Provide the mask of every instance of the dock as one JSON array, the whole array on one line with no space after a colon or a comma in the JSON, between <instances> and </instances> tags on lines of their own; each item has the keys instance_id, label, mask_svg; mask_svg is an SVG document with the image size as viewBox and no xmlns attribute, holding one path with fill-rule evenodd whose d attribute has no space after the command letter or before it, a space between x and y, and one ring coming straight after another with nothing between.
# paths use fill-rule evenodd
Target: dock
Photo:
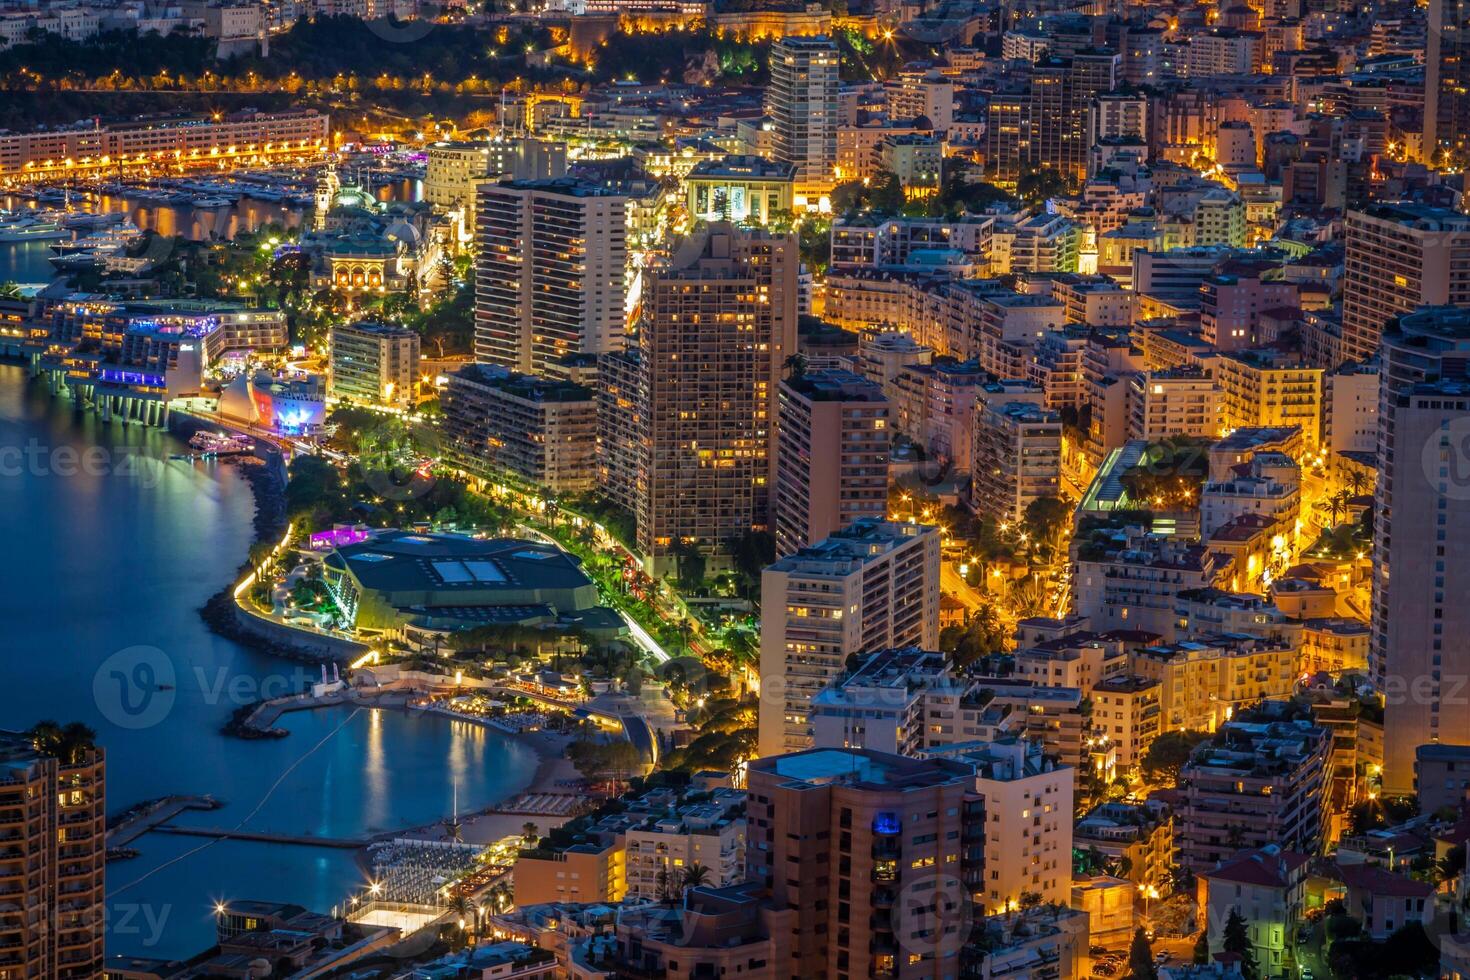
<instances>
[{"instance_id":1,"label":"dock","mask_svg":"<svg viewBox=\"0 0 1470 980\"><path fill-rule=\"evenodd\" d=\"M130 815L106 832L104 845L108 848L122 847L173 819L187 810L217 810L221 804L210 796L179 796L166 797Z\"/></svg>"},{"instance_id":2,"label":"dock","mask_svg":"<svg viewBox=\"0 0 1470 980\"><path fill-rule=\"evenodd\" d=\"M342 838L322 837L299 834L289 834L235 829L185 826L169 824L161 824L152 828L161 833L208 838L343 849L358 849L372 842L372 838Z\"/></svg>"}]
</instances>

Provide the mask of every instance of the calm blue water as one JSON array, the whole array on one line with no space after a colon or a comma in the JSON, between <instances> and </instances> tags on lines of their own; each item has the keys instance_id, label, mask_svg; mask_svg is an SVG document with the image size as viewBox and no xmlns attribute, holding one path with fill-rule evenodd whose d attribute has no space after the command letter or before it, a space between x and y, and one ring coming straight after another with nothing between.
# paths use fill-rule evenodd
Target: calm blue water
<instances>
[{"instance_id":1,"label":"calm blue water","mask_svg":"<svg viewBox=\"0 0 1470 980\"><path fill-rule=\"evenodd\" d=\"M481 807L520 791L535 773L535 753L496 733L434 717L343 709L287 715L287 739L247 742L218 734L236 704L299 686L317 675L309 667L267 657L210 634L196 610L230 579L252 540L253 499L246 483L228 466L209 468L166 459L181 445L164 431L101 421L27 383L22 368L0 364L0 526L5 549L0 582L0 728L23 729L40 719L80 720L95 728L108 755L108 812L171 793L211 793L228 804L221 810L184 815L179 822L233 827L252 813L247 828L345 838L432 821L448 813L456 781L461 808ZM211 942L210 906L219 898L287 899L324 911L362 881L350 851L237 842L217 844L169 864L205 840L154 834L137 841L141 857L108 865L108 892L113 909L108 953L174 957L193 954ZM152 667L173 671L173 690L159 691L141 714L129 714L111 683L113 666L121 663L128 677L140 654L118 653L137 646L157 648L140 655Z\"/></svg>"},{"instance_id":2,"label":"calm blue water","mask_svg":"<svg viewBox=\"0 0 1470 980\"><path fill-rule=\"evenodd\" d=\"M55 271L47 259L53 254L49 248L50 242L42 241L19 243L0 243L0 283L15 282L25 285L44 285L54 277Z\"/></svg>"}]
</instances>

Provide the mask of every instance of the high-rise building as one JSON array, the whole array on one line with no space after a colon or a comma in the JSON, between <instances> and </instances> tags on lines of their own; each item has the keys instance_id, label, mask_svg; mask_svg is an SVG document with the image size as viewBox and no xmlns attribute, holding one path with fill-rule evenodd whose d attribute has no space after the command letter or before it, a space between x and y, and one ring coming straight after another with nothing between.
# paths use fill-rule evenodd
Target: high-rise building
<instances>
[{"instance_id":1,"label":"high-rise building","mask_svg":"<svg viewBox=\"0 0 1470 980\"><path fill-rule=\"evenodd\" d=\"M476 227L478 250L476 274L475 359L526 373L541 374L567 354L612 352L622 346L625 329L627 196L598 185L570 178L486 183L479 187Z\"/></svg>"},{"instance_id":2,"label":"high-rise building","mask_svg":"<svg viewBox=\"0 0 1470 980\"><path fill-rule=\"evenodd\" d=\"M1439 161L1441 153L1449 154L1452 161L1462 163L1466 142L1470 137L1470 10L1452 0L1432 0L1428 5L1428 26L1425 59L1422 159L1432 166Z\"/></svg>"},{"instance_id":3,"label":"high-rise building","mask_svg":"<svg viewBox=\"0 0 1470 980\"><path fill-rule=\"evenodd\" d=\"M1210 741L1198 747L1179 773L1183 801L1176 809L1176 835L1181 865L1198 873L1214 867L1243 848L1257 848L1273 844L1310 854L1319 853L1327 832L1328 783L1333 739L1327 729L1312 722L1309 711L1284 701L1266 701L1251 709L1239 712L1216 732Z\"/></svg>"},{"instance_id":4,"label":"high-rise building","mask_svg":"<svg viewBox=\"0 0 1470 980\"><path fill-rule=\"evenodd\" d=\"M853 978L874 976L908 980L965 976L961 963L970 948L969 899L983 887L984 806L972 791L976 779L971 764L939 759L920 760L868 750L817 749L755 760L749 764L747 783L747 876L763 887L775 908L797 910L800 926L792 931L789 962L770 964L770 976Z\"/></svg>"},{"instance_id":5,"label":"high-rise building","mask_svg":"<svg viewBox=\"0 0 1470 980\"><path fill-rule=\"evenodd\" d=\"M1390 319L1425 305L1470 305L1470 216L1443 208L1404 203L1375 204L1362 211L1349 211L1345 218L1345 250L1342 322L1342 360L1366 360L1378 349L1380 335Z\"/></svg>"},{"instance_id":6,"label":"high-rise building","mask_svg":"<svg viewBox=\"0 0 1470 980\"><path fill-rule=\"evenodd\" d=\"M557 494L586 492L597 486L596 457L598 405L593 390L570 381L517 374L492 365L471 364L450 375L442 397L444 434L449 456L463 468L489 476L522 480Z\"/></svg>"},{"instance_id":7,"label":"high-rise building","mask_svg":"<svg viewBox=\"0 0 1470 980\"><path fill-rule=\"evenodd\" d=\"M423 198L430 203L449 210L464 208L469 224L473 225L478 186L487 179L507 178L518 180L550 179L566 176L566 145L527 138L497 139L485 141L440 141L427 146Z\"/></svg>"},{"instance_id":8,"label":"high-rise building","mask_svg":"<svg viewBox=\"0 0 1470 980\"><path fill-rule=\"evenodd\" d=\"M978 902L987 915L1016 910L1027 893L1039 894L1043 901L1065 904L1070 900L1073 827L1074 771L1043 754L1041 742L1019 737L1011 737L978 746L964 747L952 757L973 765L976 771L975 791L984 801L986 818L984 891Z\"/></svg>"},{"instance_id":9,"label":"high-rise building","mask_svg":"<svg viewBox=\"0 0 1470 980\"><path fill-rule=\"evenodd\" d=\"M1383 334L1378 427L1371 666L1374 678L1385 699L1383 787L1385 793L1413 793L1415 748L1428 743L1470 744L1470 647L1470 608L1464 600L1470 593L1470 471L1465 444L1470 430L1470 310L1438 307L1402 317Z\"/></svg>"},{"instance_id":10,"label":"high-rise building","mask_svg":"<svg viewBox=\"0 0 1470 980\"><path fill-rule=\"evenodd\" d=\"M417 332L402 326L369 322L358 322L335 327L331 330L328 364L329 394L334 398L371 405L410 407L415 404L421 338Z\"/></svg>"},{"instance_id":11,"label":"high-rise building","mask_svg":"<svg viewBox=\"0 0 1470 980\"><path fill-rule=\"evenodd\" d=\"M785 358L796 351L797 243L794 237L713 224L680 243L668 267L647 274L637 343L636 376L624 379L640 401L637 430L625 433L633 448L606 446L605 459L624 458L623 469L635 468L637 543L652 574L663 575L693 548L707 559L719 557L729 540L769 522L775 446L775 392ZM611 438L613 422L603 428Z\"/></svg>"},{"instance_id":12,"label":"high-rise building","mask_svg":"<svg viewBox=\"0 0 1470 980\"><path fill-rule=\"evenodd\" d=\"M64 732L54 749L31 737L12 733L0 734L0 813L7 846L0 856L0 878L8 882L5 903L0 912L0 976L17 980L94 980L103 974L105 827L105 764L103 751L89 744L68 745Z\"/></svg>"},{"instance_id":13,"label":"high-rise building","mask_svg":"<svg viewBox=\"0 0 1470 980\"><path fill-rule=\"evenodd\" d=\"M934 650L938 639L940 537L937 527L861 520L816 545L777 560L762 575L761 677L763 686L759 722L759 751L763 756L801 750L811 746L810 700L844 669L848 655L894 647L917 646Z\"/></svg>"},{"instance_id":14,"label":"high-rise building","mask_svg":"<svg viewBox=\"0 0 1470 980\"><path fill-rule=\"evenodd\" d=\"M810 201L833 186L837 147L839 68L840 55L835 43L826 36L791 36L773 43L770 56L771 80L765 96L766 113L773 121L773 153L778 161L795 165L798 204Z\"/></svg>"},{"instance_id":15,"label":"high-rise building","mask_svg":"<svg viewBox=\"0 0 1470 980\"><path fill-rule=\"evenodd\" d=\"M774 522L777 556L815 544L863 517L883 518L887 508L890 404L877 385L846 370L830 370L790 376L779 385Z\"/></svg>"},{"instance_id":16,"label":"high-rise building","mask_svg":"<svg viewBox=\"0 0 1470 980\"><path fill-rule=\"evenodd\" d=\"M1030 503L1044 497L1056 497L1059 492L1061 460L1062 422L1058 412L1027 401L1010 401L1001 396L992 401L978 405L975 425L971 497L971 509L1002 522L1021 522Z\"/></svg>"}]
</instances>

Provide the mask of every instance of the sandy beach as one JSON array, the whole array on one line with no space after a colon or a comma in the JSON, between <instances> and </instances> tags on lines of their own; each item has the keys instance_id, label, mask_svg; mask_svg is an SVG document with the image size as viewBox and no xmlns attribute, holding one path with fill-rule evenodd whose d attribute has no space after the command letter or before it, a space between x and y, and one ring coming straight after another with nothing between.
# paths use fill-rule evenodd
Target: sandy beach
<instances>
[{"instance_id":1,"label":"sandy beach","mask_svg":"<svg viewBox=\"0 0 1470 980\"><path fill-rule=\"evenodd\" d=\"M571 738L556 733L543 732L524 732L509 736L536 751L539 759L538 767L527 785L501 804L521 794L583 795L578 790L560 784L565 781L579 779L580 775L564 753ZM534 823L542 835L571 819L571 815L512 814L478 811L461 815L461 838L468 843L490 844L512 835L521 835L525 823ZM442 822L410 829L394 836L440 840L447 838ZM486 809L494 811L498 803Z\"/></svg>"}]
</instances>

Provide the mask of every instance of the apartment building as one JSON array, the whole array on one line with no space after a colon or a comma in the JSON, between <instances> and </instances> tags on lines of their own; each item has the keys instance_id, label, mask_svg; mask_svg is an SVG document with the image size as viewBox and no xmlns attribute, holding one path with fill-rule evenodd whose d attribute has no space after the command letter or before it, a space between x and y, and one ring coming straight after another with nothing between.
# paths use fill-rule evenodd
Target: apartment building
<instances>
[{"instance_id":1,"label":"apartment building","mask_svg":"<svg viewBox=\"0 0 1470 980\"><path fill-rule=\"evenodd\" d=\"M836 139L838 124L839 52L836 44L827 36L785 36L772 45L770 59L771 79L765 93L765 111L772 121L772 150L776 161L796 166L796 190L799 208L816 203L818 196L833 186L837 152Z\"/></svg>"},{"instance_id":2,"label":"apartment building","mask_svg":"<svg viewBox=\"0 0 1470 980\"><path fill-rule=\"evenodd\" d=\"M419 368L420 338L417 332L401 326L363 321L337 326L331 330L328 357L328 393L334 399L368 405L407 408L416 405Z\"/></svg>"},{"instance_id":3,"label":"apartment building","mask_svg":"<svg viewBox=\"0 0 1470 980\"><path fill-rule=\"evenodd\" d=\"M624 835L627 896L655 900L682 893L689 868L704 869L707 887L720 888L744 881L746 828L744 792L719 788L705 801L680 804L661 814L652 815L644 822L627 830Z\"/></svg>"},{"instance_id":4,"label":"apartment building","mask_svg":"<svg viewBox=\"0 0 1470 980\"><path fill-rule=\"evenodd\" d=\"M1014 737L974 746L963 745L927 753L932 757L941 755L975 767L974 791L984 800L984 886L974 897L978 912L990 915L1019 909L1023 896L1039 894L1042 902L1069 903L1071 894L1072 870L1074 774L1070 766L1058 765L1044 753L1040 742Z\"/></svg>"},{"instance_id":5,"label":"apartment building","mask_svg":"<svg viewBox=\"0 0 1470 980\"><path fill-rule=\"evenodd\" d=\"M1224 429L1223 402L1221 391L1207 371L1192 367L1180 367L1166 370L1144 372L1131 377L1128 389L1129 413L1128 438L1156 442L1179 435L1208 438L1217 438Z\"/></svg>"},{"instance_id":6,"label":"apartment building","mask_svg":"<svg viewBox=\"0 0 1470 980\"><path fill-rule=\"evenodd\" d=\"M556 494L582 493L597 487L597 400L594 390L569 381L521 375L490 364L471 364L450 375L442 397L443 431L448 456L459 466L474 473L518 480Z\"/></svg>"},{"instance_id":7,"label":"apartment building","mask_svg":"<svg viewBox=\"0 0 1470 980\"><path fill-rule=\"evenodd\" d=\"M1074 540L1075 562L1073 612L1086 617L1099 630L1125 629L1146 631L1173 641L1176 627L1175 606L1178 593L1215 585L1218 577L1225 571L1207 547L1151 537L1134 530L1125 531L1121 538Z\"/></svg>"},{"instance_id":8,"label":"apartment building","mask_svg":"<svg viewBox=\"0 0 1470 980\"><path fill-rule=\"evenodd\" d=\"M1410 792L1415 748L1430 743L1470 744L1470 707L1464 695L1465 678L1470 675L1470 654L1463 640L1470 630L1470 540L1470 493L1466 492L1464 435L1470 422L1470 316L1464 309L1435 307L1402 318L1383 333L1374 542L1371 665L1375 682L1385 694L1384 792Z\"/></svg>"},{"instance_id":9,"label":"apartment building","mask_svg":"<svg viewBox=\"0 0 1470 980\"><path fill-rule=\"evenodd\" d=\"M92 980L102 975L104 961L105 763L103 751L89 744L67 745L64 736L55 743L8 732L0 737L0 759L5 777L0 783L0 810L4 815L7 846L0 860L0 876L11 882L7 910L0 917L0 975L25 980Z\"/></svg>"},{"instance_id":10,"label":"apartment building","mask_svg":"<svg viewBox=\"0 0 1470 980\"><path fill-rule=\"evenodd\" d=\"M891 438L889 401L878 386L847 370L831 370L788 376L777 388L777 438L774 522L777 557L817 543L861 518L882 518L887 511L889 450Z\"/></svg>"},{"instance_id":11,"label":"apartment building","mask_svg":"<svg viewBox=\"0 0 1470 980\"><path fill-rule=\"evenodd\" d=\"M1311 720L1309 712L1297 710L1287 702L1276 701L1238 712L1218 730L1211 740L1199 746L1181 771L1180 783L1183 799L1177 810L1176 838L1181 864L1200 874L1243 849L1275 845L1313 855L1319 853L1327 835L1328 785L1332 740L1328 731Z\"/></svg>"},{"instance_id":12,"label":"apartment building","mask_svg":"<svg viewBox=\"0 0 1470 980\"><path fill-rule=\"evenodd\" d=\"M977 405L972 462L971 510L1002 522L1017 522L1023 519L1028 506L1037 499L1059 496L1061 461L1062 424L1059 413L1026 401L1003 401L998 398Z\"/></svg>"},{"instance_id":13,"label":"apartment building","mask_svg":"<svg viewBox=\"0 0 1470 980\"><path fill-rule=\"evenodd\" d=\"M1080 779L1087 756L1084 693L1075 688L1037 685L1014 677L995 677L954 669L945 654L913 648L896 648L871 654L840 674L811 701L809 713L814 747L863 748L912 756L928 751L1019 737L1039 742L1047 754L1070 768Z\"/></svg>"},{"instance_id":14,"label":"apartment building","mask_svg":"<svg viewBox=\"0 0 1470 980\"><path fill-rule=\"evenodd\" d=\"M1296 426L1301 429L1307 451L1315 452L1320 443L1320 429L1323 410L1323 369L1305 364L1295 357L1268 350L1241 350L1210 359L1209 370L1220 393L1223 428Z\"/></svg>"},{"instance_id":15,"label":"apartment building","mask_svg":"<svg viewBox=\"0 0 1470 980\"><path fill-rule=\"evenodd\" d=\"M1342 360L1357 361L1367 360L1379 347L1381 335L1389 320L1427 305L1470 306L1470 216L1446 209L1406 203L1385 203L1347 212L1344 219L1345 258L1343 279Z\"/></svg>"},{"instance_id":16,"label":"apartment building","mask_svg":"<svg viewBox=\"0 0 1470 980\"><path fill-rule=\"evenodd\" d=\"M1285 969L1296 927L1306 910L1306 888L1313 851L1301 852L1270 843L1243 854L1232 855L1218 866L1200 871L1198 880L1199 906L1205 914L1208 947L1212 955L1224 951L1224 931L1233 911L1243 921L1255 961L1263 972L1277 973Z\"/></svg>"},{"instance_id":17,"label":"apartment building","mask_svg":"<svg viewBox=\"0 0 1470 980\"><path fill-rule=\"evenodd\" d=\"M1099 804L1077 821L1072 844L1076 850L1086 853L1096 850L1108 862L1119 867L1118 874L1141 887L1154 887L1165 893L1171 888L1175 863L1172 813L1164 803L1153 801L1135 804L1116 801ZM1120 870L1126 863L1127 871Z\"/></svg>"},{"instance_id":18,"label":"apartment building","mask_svg":"<svg viewBox=\"0 0 1470 980\"><path fill-rule=\"evenodd\" d=\"M1294 535L1294 527L1301 514L1301 470L1294 460L1282 453L1264 452L1253 455L1244 474L1238 473L1228 479L1207 481L1200 489L1201 534L1206 538L1245 515L1264 516L1279 533Z\"/></svg>"},{"instance_id":19,"label":"apartment building","mask_svg":"<svg viewBox=\"0 0 1470 980\"><path fill-rule=\"evenodd\" d=\"M612 352L622 347L626 323L625 290L629 197L603 186L572 178L540 180L489 182L479 185L475 226L477 248L476 270L475 359L527 374L545 374L554 363L572 354Z\"/></svg>"},{"instance_id":20,"label":"apartment building","mask_svg":"<svg viewBox=\"0 0 1470 980\"><path fill-rule=\"evenodd\" d=\"M811 744L810 701L844 669L849 655L911 645L931 650L937 647L940 545L937 527L862 520L813 546L782 558L764 570L762 577L761 688L759 743L761 756L802 750Z\"/></svg>"},{"instance_id":21,"label":"apartment building","mask_svg":"<svg viewBox=\"0 0 1470 980\"><path fill-rule=\"evenodd\" d=\"M1162 696L1163 686L1159 680L1129 674L1106 678L1092 689L1093 712L1092 729L1094 736L1104 736L1113 747L1116 766L1125 769L1132 768L1140 762L1149 745L1162 731Z\"/></svg>"},{"instance_id":22,"label":"apartment building","mask_svg":"<svg viewBox=\"0 0 1470 980\"><path fill-rule=\"evenodd\" d=\"M1289 697L1295 688L1297 658L1295 645L1287 639L1263 639L1233 635L1203 635L1194 639L1137 648L1130 657L1130 671L1134 676L1159 682L1160 732L1183 730L1214 731L1239 711L1263 699Z\"/></svg>"},{"instance_id":23,"label":"apartment building","mask_svg":"<svg viewBox=\"0 0 1470 980\"><path fill-rule=\"evenodd\" d=\"M904 980L961 975L969 949L967 894L980 887L981 842L971 836L985 825L972 765L943 759L918 760L878 752L821 748L753 760L748 769L747 869L749 878L764 888L774 907L801 910L800 929L792 922L788 961L771 965L773 975L848 978L878 975ZM932 895L933 903L907 902L904 896Z\"/></svg>"}]
</instances>

